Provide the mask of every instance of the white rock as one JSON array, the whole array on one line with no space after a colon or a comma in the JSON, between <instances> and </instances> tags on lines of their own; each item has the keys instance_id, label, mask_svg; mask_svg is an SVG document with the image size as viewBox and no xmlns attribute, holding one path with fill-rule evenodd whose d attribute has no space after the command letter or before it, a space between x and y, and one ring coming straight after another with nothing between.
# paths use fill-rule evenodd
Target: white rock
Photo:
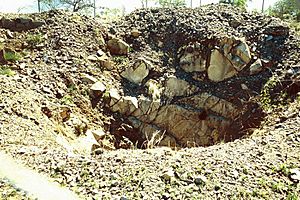
<instances>
[{"instance_id":1,"label":"white rock","mask_svg":"<svg viewBox=\"0 0 300 200\"><path fill-rule=\"evenodd\" d=\"M262 71L263 68L262 63L260 59L257 59L250 67L250 75L253 75L258 73Z\"/></svg>"},{"instance_id":2,"label":"white rock","mask_svg":"<svg viewBox=\"0 0 300 200\"><path fill-rule=\"evenodd\" d=\"M221 54L219 50L216 49L212 51L210 60L210 64L207 71L208 75L208 78L213 81L218 82L222 81L233 76L237 73L234 67L226 57L222 54Z\"/></svg>"}]
</instances>

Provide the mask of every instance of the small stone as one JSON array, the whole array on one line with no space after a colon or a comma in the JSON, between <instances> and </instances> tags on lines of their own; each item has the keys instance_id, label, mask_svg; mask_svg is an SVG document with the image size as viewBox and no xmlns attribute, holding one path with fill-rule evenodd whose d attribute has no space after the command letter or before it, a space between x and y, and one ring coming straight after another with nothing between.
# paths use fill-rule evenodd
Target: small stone
<instances>
[{"instance_id":1,"label":"small stone","mask_svg":"<svg viewBox=\"0 0 300 200\"><path fill-rule=\"evenodd\" d=\"M94 84L95 83L98 81L97 78L94 77L87 74L81 74L83 82L90 83Z\"/></svg>"},{"instance_id":2,"label":"small stone","mask_svg":"<svg viewBox=\"0 0 300 200\"><path fill-rule=\"evenodd\" d=\"M99 82L94 83L91 87L90 89L95 92L104 92L106 89L105 85L102 83L98 81Z\"/></svg>"},{"instance_id":3,"label":"small stone","mask_svg":"<svg viewBox=\"0 0 300 200\"><path fill-rule=\"evenodd\" d=\"M99 155L104 153L104 150L102 148L98 148L93 151L93 152L95 155Z\"/></svg>"},{"instance_id":4,"label":"small stone","mask_svg":"<svg viewBox=\"0 0 300 200\"><path fill-rule=\"evenodd\" d=\"M197 185L205 185L207 182L208 181L206 177L202 175L200 175L194 178L194 183Z\"/></svg>"},{"instance_id":5,"label":"small stone","mask_svg":"<svg viewBox=\"0 0 300 200\"><path fill-rule=\"evenodd\" d=\"M248 85L242 84L241 84L241 88L244 90L248 90L250 89L246 86Z\"/></svg>"},{"instance_id":6,"label":"small stone","mask_svg":"<svg viewBox=\"0 0 300 200\"><path fill-rule=\"evenodd\" d=\"M124 196L123 196L119 199L122 200L128 200L128 198Z\"/></svg>"},{"instance_id":7,"label":"small stone","mask_svg":"<svg viewBox=\"0 0 300 200\"><path fill-rule=\"evenodd\" d=\"M262 71L263 67L262 62L260 59L257 59L250 67L250 75L253 75L258 73Z\"/></svg>"},{"instance_id":8,"label":"small stone","mask_svg":"<svg viewBox=\"0 0 300 200\"><path fill-rule=\"evenodd\" d=\"M162 174L162 178L166 181L171 181L171 180L175 175L173 170L171 169L169 169Z\"/></svg>"},{"instance_id":9,"label":"small stone","mask_svg":"<svg viewBox=\"0 0 300 200\"><path fill-rule=\"evenodd\" d=\"M25 69L26 65L26 63L21 63L19 67L21 68L19 69Z\"/></svg>"},{"instance_id":10,"label":"small stone","mask_svg":"<svg viewBox=\"0 0 300 200\"><path fill-rule=\"evenodd\" d=\"M136 29L135 29L131 31L131 35L136 38L140 36L141 32Z\"/></svg>"},{"instance_id":11,"label":"small stone","mask_svg":"<svg viewBox=\"0 0 300 200\"><path fill-rule=\"evenodd\" d=\"M6 30L6 34L7 38L12 39L14 38L14 34L9 30Z\"/></svg>"},{"instance_id":12,"label":"small stone","mask_svg":"<svg viewBox=\"0 0 300 200\"><path fill-rule=\"evenodd\" d=\"M42 91L49 94L51 93L51 89L47 87L42 87Z\"/></svg>"},{"instance_id":13,"label":"small stone","mask_svg":"<svg viewBox=\"0 0 300 200\"><path fill-rule=\"evenodd\" d=\"M232 173L233 177L236 178L239 176L238 170L237 172L235 169Z\"/></svg>"},{"instance_id":14,"label":"small stone","mask_svg":"<svg viewBox=\"0 0 300 200\"><path fill-rule=\"evenodd\" d=\"M300 173L299 169L295 168L290 170L291 175L291 179L293 179L293 181L298 182L300 181Z\"/></svg>"},{"instance_id":15,"label":"small stone","mask_svg":"<svg viewBox=\"0 0 300 200\"><path fill-rule=\"evenodd\" d=\"M97 61L98 60L97 56L93 55L89 55L87 58L88 60L93 61Z\"/></svg>"}]
</instances>

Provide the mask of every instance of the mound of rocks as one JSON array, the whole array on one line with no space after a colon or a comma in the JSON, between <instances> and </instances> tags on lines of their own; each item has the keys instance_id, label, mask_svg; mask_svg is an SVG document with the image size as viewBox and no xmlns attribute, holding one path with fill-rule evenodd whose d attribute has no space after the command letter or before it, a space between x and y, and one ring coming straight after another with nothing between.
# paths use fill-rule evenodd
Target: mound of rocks
<instances>
[{"instance_id":1,"label":"mound of rocks","mask_svg":"<svg viewBox=\"0 0 300 200\"><path fill-rule=\"evenodd\" d=\"M223 140L230 140L242 136L242 131L248 128L258 126L264 116L258 99L265 83L271 78L273 72L286 70L281 63L287 58L287 53L299 54L293 40L297 40L290 33L288 26L277 19L258 14L250 14L236 8L224 5L210 5L196 9L180 8L146 9L138 10L132 13L119 22L110 27L110 32L116 35L131 47L131 51L127 53L126 61L117 66L121 78L120 82L121 88L117 89L111 87L107 89L105 97L106 107L114 113L118 113L116 120L118 124L112 131L118 135L142 139L148 141L158 141L160 145L189 147L210 145ZM298 60L292 60L293 64L297 64ZM112 50L112 54L121 55ZM123 126L125 120L128 126Z\"/></svg>"},{"instance_id":2,"label":"mound of rocks","mask_svg":"<svg viewBox=\"0 0 300 200\"><path fill-rule=\"evenodd\" d=\"M70 135L94 137L92 144L94 150L105 143L104 138L109 140L109 149L124 147L134 144L141 146L158 145L188 147L195 146L204 146L241 137L246 129L258 126L264 115L260 99L265 84L275 74L281 87L273 86L267 92L271 99L279 95L280 90L288 85L287 91L295 93L300 89L294 80L299 80L299 41L291 33L288 27L277 19L258 14L251 14L227 5L209 5L197 9L181 8L161 8L137 10L109 26L105 26L97 21L84 16L59 10L36 14L20 16L1 17L0 30L0 61L5 69L15 70L9 75L16 75L15 80L24 82L48 100L41 102L41 111L50 119L62 126Z\"/></svg>"}]
</instances>

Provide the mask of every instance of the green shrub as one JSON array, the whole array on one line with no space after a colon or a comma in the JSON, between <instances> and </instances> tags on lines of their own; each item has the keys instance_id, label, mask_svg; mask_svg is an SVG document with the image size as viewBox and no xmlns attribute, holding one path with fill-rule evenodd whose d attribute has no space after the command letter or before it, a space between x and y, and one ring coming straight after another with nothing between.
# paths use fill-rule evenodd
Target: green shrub
<instances>
[{"instance_id":1,"label":"green shrub","mask_svg":"<svg viewBox=\"0 0 300 200\"><path fill-rule=\"evenodd\" d=\"M21 55L19 53L12 51L5 51L4 55L4 59L7 61L12 61L12 62L21 60Z\"/></svg>"},{"instance_id":2,"label":"green shrub","mask_svg":"<svg viewBox=\"0 0 300 200\"><path fill-rule=\"evenodd\" d=\"M16 74L14 71L9 68L5 67L0 67L0 75L13 76Z\"/></svg>"},{"instance_id":3,"label":"green shrub","mask_svg":"<svg viewBox=\"0 0 300 200\"><path fill-rule=\"evenodd\" d=\"M37 34L31 34L27 35L27 36L26 40L29 45L31 46L35 46L42 43L44 41L44 37L43 34L39 33Z\"/></svg>"}]
</instances>

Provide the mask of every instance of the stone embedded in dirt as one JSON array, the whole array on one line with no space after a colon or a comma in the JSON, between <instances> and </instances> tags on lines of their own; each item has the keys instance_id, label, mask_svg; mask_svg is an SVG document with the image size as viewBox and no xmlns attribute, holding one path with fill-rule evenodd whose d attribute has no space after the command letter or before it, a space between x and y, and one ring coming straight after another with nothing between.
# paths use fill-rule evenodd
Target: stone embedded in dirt
<instances>
[{"instance_id":1,"label":"stone embedded in dirt","mask_svg":"<svg viewBox=\"0 0 300 200\"><path fill-rule=\"evenodd\" d=\"M152 69L153 68L151 63L148 61L142 58L138 58L132 66L128 66L121 74L122 77L127 79L127 80L136 84L141 84L144 79L148 76L150 69Z\"/></svg>"},{"instance_id":2,"label":"stone embedded in dirt","mask_svg":"<svg viewBox=\"0 0 300 200\"><path fill-rule=\"evenodd\" d=\"M106 89L105 85L101 82L98 81L92 85L90 89L94 92L104 92Z\"/></svg>"},{"instance_id":3,"label":"stone embedded in dirt","mask_svg":"<svg viewBox=\"0 0 300 200\"><path fill-rule=\"evenodd\" d=\"M107 46L111 54L116 55L127 55L129 51L129 45L125 42L122 40L118 38L113 38L111 39L107 42Z\"/></svg>"},{"instance_id":4,"label":"stone embedded in dirt","mask_svg":"<svg viewBox=\"0 0 300 200\"><path fill-rule=\"evenodd\" d=\"M139 30L135 29L131 31L131 35L136 38L140 36L141 34L141 32Z\"/></svg>"},{"instance_id":5,"label":"stone embedded in dirt","mask_svg":"<svg viewBox=\"0 0 300 200\"><path fill-rule=\"evenodd\" d=\"M81 74L82 80L82 81L89 84L93 84L97 82L98 80L98 79L94 77L84 73Z\"/></svg>"},{"instance_id":6,"label":"stone embedded in dirt","mask_svg":"<svg viewBox=\"0 0 300 200\"><path fill-rule=\"evenodd\" d=\"M194 183L197 185L205 185L207 182L208 181L206 177L202 175L198 176L194 178Z\"/></svg>"},{"instance_id":7,"label":"stone embedded in dirt","mask_svg":"<svg viewBox=\"0 0 300 200\"><path fill-rule=\"evenodd\" d=\"M250 75L253 75L258 73L262 71L263 70L263 66L261 61L262 60L258 59L252 64L251 65L249 69L250 69Z\"/></svg>"},{"instance_id":8,"label":"stone embedded in dirt","mask_svg":"<svg viewBox=\"0 0 300 200\"><path fill-rule=\"evenodd\" d=\"M295 168L294 168L290 170L291 175L291 179L296 182L300 182L300 173L299 169Z\"/></svg>"},{"instance_id":9,"label":"stone embedded in dirt","mask_svg":"<svg viewBox=\"0 0 300 200\"><path fill-rule=\"evenodd\" d=\"M102 82L98 81L96 82L92 85L90 89L90 93L91 97L95 98L99 98L106 90L106 87Z\"/></svg>"},{"instance_id":10,"label":"stone embedded in dirt","mask_svg":"<svg viewBox=\"0 0 300 200\"><path fill-rule=\"evenodd\" d=\"M166 172L165 170L161 176L161 178L165 181L170 182L172 178L175 178L175 174L173 170L174 169L167 169Z\"/></svg>"},{"instance_id":11,"label":"stone embedded in dirt","mask_svg":"<svg viewBox=\"0 0 300 200\"><path fill-rule=\"evenodd\" d=\"M210 63L208 68L207 70L208 78L213 81L218 82L225 80L223 79L227 79L237 74L237 72L234 67L233 64L218 50L216 49L212 51L210 59Z\"/></svg>"}]
</instances>

